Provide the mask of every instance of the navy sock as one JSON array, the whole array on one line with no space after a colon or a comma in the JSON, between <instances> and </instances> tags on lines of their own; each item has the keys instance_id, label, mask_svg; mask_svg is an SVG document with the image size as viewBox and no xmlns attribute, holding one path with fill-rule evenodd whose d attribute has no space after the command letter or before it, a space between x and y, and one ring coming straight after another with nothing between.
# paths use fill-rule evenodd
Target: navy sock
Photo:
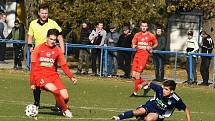
<instances>
[{"instance_id":1,"label":"navy sock","mask_svg":"<svg viewBox=\"0 0 215 121\"><path fill-rule=\"evenodd\" d=\"M121 120L129 118L131 118L135 115L133 115L133 111L131 110L132 111L128 111L123 113L117 116L121 119L119 120Z\"/></svg>"},{"instance_id":2,"label":"navy sock","mask_svg":"<svg viewBox=\"0 0 215 121\"><path fill-rule=\"evenodd\" d=\"M40 87L35 87L37 88L33 90L34 98L35 102L33 103L37 106L41 105L40 104L40 94L41 92Z\"/></svg>"}]
</instances>

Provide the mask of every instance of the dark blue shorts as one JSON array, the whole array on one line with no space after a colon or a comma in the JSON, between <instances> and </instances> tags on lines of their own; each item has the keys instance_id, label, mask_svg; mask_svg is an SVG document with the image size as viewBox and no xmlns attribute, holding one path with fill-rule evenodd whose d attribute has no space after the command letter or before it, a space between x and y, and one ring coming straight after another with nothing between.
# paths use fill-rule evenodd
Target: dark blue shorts
<instances>
[{"instance_id":1,"label":"dark blue shorts","mask_svg":"<svg viewBox=\"0 0 215 121\"><path fill-rule=\"evenodd\" d=\"M154 107L152 102L148 101L145 103L147 104L141 105L136 109L140 108L144 108L146 111L147 112L143 115L136 118L139 118L140 120L144 120L144 117L148 115L150 113L158 113L156 114L160 115L160 111L155 108ZM159 118L158 116L158 121L162 121L163 119L164 118Z\"/></svg>"}]
</instances>

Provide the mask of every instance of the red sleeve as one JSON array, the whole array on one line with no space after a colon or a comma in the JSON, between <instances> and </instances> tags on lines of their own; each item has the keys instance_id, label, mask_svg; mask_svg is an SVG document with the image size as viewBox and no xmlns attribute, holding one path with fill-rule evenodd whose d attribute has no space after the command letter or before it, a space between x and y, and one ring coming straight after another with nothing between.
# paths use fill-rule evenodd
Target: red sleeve
<instances>
[{"instance_id":1,"label":"red sleeve","mask_svg":"<svg viewBox=\"0 0 215 121\"><path fill-rule=\"evenodd\" d=\"M65 65L66 65L66 58L65 58L63 53L59 50L59 54L60 53L58 57L58 62L60 66Z\"/></svg>"},{"instance_id":2,"label":"red sleeve","mask_svg":"<svg viewBox=\"0 0 215 121\"><path fill-rule=\"evenodd\" d=\"M66 60L63 53L62 54L60 50L59 53L60 51L60 55L58 57L58 62L61 67L61 68L64 72L69 78L74 78L74 77L71 72L66 63Z\"/></svg>"},{"instance_id":3,"label":"red sleeve","mask_svg":"<svg viewBox=\"0 0 215 121\"><path fill-rule=\"evenodd\" d=\"M66 65L61 65L61 68L64 72L69 78L74 78L74 77L71 72L67 65L65 64Z\"/></svg>"},{"instance_id":4,"label":"red sleeve","mask_svg":"<svg viewBox=\"0 0 215 121\"><path fill-rule=\"evenodd\" d=\"M137 41L138 37L138 33L137 32L132 40L132 45L137 45L138 39Z\"/></svg>"},{"instance_id":5,"label":"red sleeve","mask_svg":"<svg viewBox=\"0 0 215 121\"><path fill-rule=\"evenodd\" d=\"M31 63L30 76L30 86L33 85L35 85L34 74L35 71L34 71L36 67L37 57L38 59L39 46L36 48L35 48L31 54Z\"/></svg>"},{"instance_id":6,"label":"red sleeve","mask_svg":"<svg viewBox=\"0 0 215 121\"><path fill-rule=\"evenodd\" d=\"M35 85L34 75L34 71L36 64L37 63L33 62L31 64L30 77L30 86Z\"/></svg>"},{"instance_id":7,"label":"red sleeve","mask_svg":"<svg viewBox=\"0 0 215 121\"><path fill-rule=\"evenodd\" d=\"M151 34L151 40L153 44L153 45L158 44L157 40L155 36L156 35Z\"/></svg>"}]
</instances>

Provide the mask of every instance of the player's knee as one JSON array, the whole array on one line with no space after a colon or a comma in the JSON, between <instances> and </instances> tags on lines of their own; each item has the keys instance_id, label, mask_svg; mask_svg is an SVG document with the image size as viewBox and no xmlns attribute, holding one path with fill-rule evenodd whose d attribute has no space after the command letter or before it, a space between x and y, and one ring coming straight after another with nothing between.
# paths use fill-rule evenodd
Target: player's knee
<instances>
[{"instance_id":1,"label":"player's knee","mask_svg":"<svg viewBox=\"0 0 215 121\"><path fill-rule=\"evenodd\" d=\"M149 114L145 117L145 121L155 121L159 118L155 115L149 115Z\"/></svg>"},{"instance_id":2,"label":"player's knee","mask_svg":"<svg viewBox=\"0 0 215 121\"><path fill-rule=\"evenodd\" d=\"M64 99L69 98L69 97L68 93L66 89L62 89L64 90L60 90L60 92L62 96Z\"/></svg>"},{"instance_id":3,"label":"player's knee","mask_svg":"<svg viewBox=\"0 0 215 121\"><path fill-rule=\"evenodd\" d=\"M134 115L137 116L144 115L145 111L145 109L141 108L138 109L133 111Z\"/></svg>"},{"instance_id":4,"label":"player's knee","mask_svg":"<svg viewBox=\"0 0 215 121\"><path fill-rule=\"evenodd\" d=\"M153 119L151 116L146 116L145 119L145 121L156 121L154 120Z\"/></svg>"},{"instance_id":5,"label":"player's knee","mask_svg":"<svg viewBox=\"0 0 215 121\"><path fill-rule=\"evenodd\" d=\"M69 97L65 98L64 97L64 102L67 104L69 101Z\"/></svg>"},{"instance_id":6,"label":"player's knee","mask_svg":"<svg viewBox=\"0 0 215 121\"><path fill-rule=\"evenodd\" d=\"M59 89L57 89L52 92L54 95L60 95L60 93Z\"/></svg>"}]
</instances>

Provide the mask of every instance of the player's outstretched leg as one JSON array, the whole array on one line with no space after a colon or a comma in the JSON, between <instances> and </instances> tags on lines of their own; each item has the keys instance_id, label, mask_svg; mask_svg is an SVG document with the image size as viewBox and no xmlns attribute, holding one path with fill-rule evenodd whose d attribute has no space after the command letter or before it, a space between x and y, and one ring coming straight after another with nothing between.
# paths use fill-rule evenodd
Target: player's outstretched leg
<instances>
[{"instance_id":1,"label":"player's outstretched leg","mask_svg":"<svg viewBox=\"0 0 215 121\"><path fill-rule=\"evenodd\" d=\"M132 111L132 110L125 112L117 116L113 116L112 119L115 120L121 120L129 118L132 118L133 116L137 116L136 117L144 115L146 111L143 107L141 107L137 108L137 109Z\"/></svg>"},{"instance_id":2,"label":"player's outstretched leg","mask_svg":"<svg viewBox=\"0 0 215 121\"><path fill-rule=\"evenodd\" d=\"M71 118L73 117L71 112L69 111L65 102L64 101L63 97L61 95L59 90L57 89L53 91L53 93L55 97L57 104L59 104L59 106L62 110L63 111L63 115L66 117Z\"/></svg>"},{"instance_id":3,"label":"player's outstretched leg","mask_svg":"<svg viewBox=\"0 0 215 121\"><path fill-rule=\"evenodd\" d=\"M121 120L129 118L131 118L135 115L134 114L132 110L125 112L117 116L113 116L112 119L115 120Z\"/></svg>"},{"instance_id":4,"label":"player's outstretched leg","mask_svg":"<svg viewBox=\"0 0 215 121\"><path fill-rule=\"evenodd\" d=\"M55 85L53 83L49 83L44 86L47 90L48 90L52 92L56 100L57 104L59 104L59 106L62 110L63 111L63 115L66 117L71 118L73 117L72 114L68 109L66 103L65 103L63 98L61 94L59 89L57 89Z\"/></svg>"}]
</instances>

